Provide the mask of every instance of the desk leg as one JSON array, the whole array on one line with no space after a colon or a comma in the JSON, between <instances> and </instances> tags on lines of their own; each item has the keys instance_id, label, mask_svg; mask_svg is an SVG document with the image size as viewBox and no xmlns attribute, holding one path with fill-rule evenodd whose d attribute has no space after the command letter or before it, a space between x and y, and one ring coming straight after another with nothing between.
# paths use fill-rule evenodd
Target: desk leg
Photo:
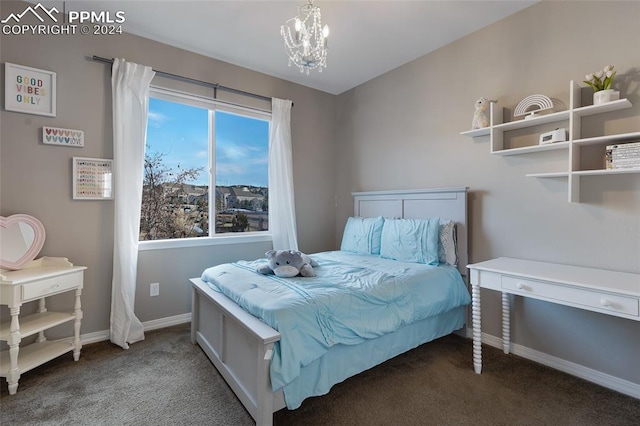
<instances>
[{"instance_id":1,"label":"desk leg","mask_svg":"<svg viewBox=\"0 0 640 426\"><path fill-rule=\"evenodd\" d=\"M480 374L482 369L482 349L481 318L480 287L476 284L472 284L472 314L473 336L473 355L474 369L477 374Z\"/></svg>"},{"instance_id":2,"label":"desk leg","mask_svg":"<svg viewBox=\"0 0 640 426\"><path fill-rule=\"evenodd\" d=\"M510 301L508 293L502 292L502 329L503 351L505 354L509 354L510 350Z\"/></svg>"}]
</instances>

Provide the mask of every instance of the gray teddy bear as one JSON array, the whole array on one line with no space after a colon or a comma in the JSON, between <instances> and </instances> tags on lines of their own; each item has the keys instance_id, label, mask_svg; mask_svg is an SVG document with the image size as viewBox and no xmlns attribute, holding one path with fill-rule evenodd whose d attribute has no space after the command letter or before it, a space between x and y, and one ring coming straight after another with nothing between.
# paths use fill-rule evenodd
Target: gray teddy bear
<instances>
[{"instance_id":1,"label":"gray teddy bear","mask_svg":"<svg viewBox=\"0 0 640 426\"><path fill-rule=\"evenodd\" d=\"M265 253L267 260L267 264L262 264L257 268L257 272L265 275L274 274L279 277L284 278L294 277L299 275L303 277L312 277L316 275L313 266L319 265L307 255L298 251L292 250L270 250Z\"/></svg>"}]
</instances>

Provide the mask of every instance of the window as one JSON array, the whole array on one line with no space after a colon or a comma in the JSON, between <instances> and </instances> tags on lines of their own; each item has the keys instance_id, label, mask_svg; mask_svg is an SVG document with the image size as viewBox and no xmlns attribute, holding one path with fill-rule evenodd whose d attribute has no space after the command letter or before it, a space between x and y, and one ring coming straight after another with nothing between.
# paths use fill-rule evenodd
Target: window
<instances>
[{"instance_id":1,"label":"window","mask_svg":"<svg viewBox=\"0 0 640 426\"><path fill-rule=\"evenodd\" d=\"M152 88L150 93L139 240L143 241L209 237L220 234L268 231L268 150L270 114L239 108L192 96Z\"/></svg>"}]
</instances>

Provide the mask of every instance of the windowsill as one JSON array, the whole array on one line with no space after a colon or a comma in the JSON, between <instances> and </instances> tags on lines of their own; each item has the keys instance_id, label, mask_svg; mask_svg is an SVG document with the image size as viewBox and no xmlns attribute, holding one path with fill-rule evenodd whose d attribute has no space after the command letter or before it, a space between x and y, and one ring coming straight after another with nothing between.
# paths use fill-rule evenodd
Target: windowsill
<instances>
[{"instance_id":1,"label":"windowsill","mask_svg":"<svg viewBox=\"0 0 640 426\"><path fill-rule=\"evenodd\" d=\"M252 232L250 233L243 233L243 235L222 235L211 237L187 238L149 241L139 241L138 251L182 248L206 246L252 243L259 242L272 242L272 235L267 232Z\"/></svg>"}]
</instances>

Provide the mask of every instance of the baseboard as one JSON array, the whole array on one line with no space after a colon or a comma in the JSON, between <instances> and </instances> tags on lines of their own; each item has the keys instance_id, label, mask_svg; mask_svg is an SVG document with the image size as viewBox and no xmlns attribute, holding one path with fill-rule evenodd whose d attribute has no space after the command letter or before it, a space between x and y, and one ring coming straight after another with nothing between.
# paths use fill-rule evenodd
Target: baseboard
<instances>
[{"instance_id":1,"label":"baseboard","mask_svg":"<svg viewBox=\"0 0 640 426\"><path fill-rule=\"evenodd\" d=\"M170 317L162 318L155 320L148 321L143 323L144 330L148 331L168 327L185 323L191 322L191 313L187 313Z\"/></svg>"},{"instance_id":2,"label":"baseboard","mask_svg":"<svg viewBox=\"0 0 640 426\"><path fill-rule=\"evenodd\" d=\"M108 330L102 330L104 331L92 332L94 333L81 334L80 338L83 345L109 340L110 335ZM72 337L65 340L73 341Z\"/></svg>"},{"instance_id":3,"label":"baseboard","mask_svg":"<svg viewBox=\"0 0 640 426\"><path fill-rule=\"evenodd\" d=\"M187 313L174 316L143 322L144 330L149 331L181 324L191 322L191 313ZM102 330L104 331L92 332L94 333L81 334L80 338L83 345L109 340L110 336L109 330ZM73 342L73 337L61 339L63 341Z\"/></svg>"},{"instance_id":4,"label":"baseboard","mask_svg":"<svg viewBox=\"0 0 640 426\"><path fill-rule=\"evenodd\" d=\"M640 384L634 383L569 361L517 344L511 343L510 352L514 354L541 364L583 379L627 395L640 399ZM482 333L482 342L487 345L502 349L503 347L501 338L486 333ZM467 328L467 337L472 338L472 329Z\"/></svg>"}]
</instances>

